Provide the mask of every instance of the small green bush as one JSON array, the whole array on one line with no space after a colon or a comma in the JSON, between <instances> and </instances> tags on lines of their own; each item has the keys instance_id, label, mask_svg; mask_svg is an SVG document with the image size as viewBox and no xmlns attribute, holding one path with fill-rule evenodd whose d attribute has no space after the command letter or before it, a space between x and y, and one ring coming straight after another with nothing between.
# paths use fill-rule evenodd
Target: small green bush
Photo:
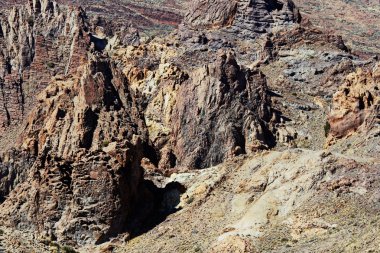
<instances>
[{"instance_id":1,"label":"small green bush","mask_svg":"<svg viewBox=\"0 0 380 253\"><path fill-rule=\"evenodd\" d=\"M194 197L192 196L190 197L186 200L187 205L188 204L190 204L194 201Z\"/></svg>"},{"instance_id":2,"label":"small green bush","mask_svg":"<svg viewBox=\"0 0 380 253\"><path fill-rule=\"evenodd\" d=\"M0 236L4 234L4 232L1 228L0 231Z\"/></svg>"},{"instance_id":3,"label":"small green bush","mask_svg":"<svg viewBox=\"0 0 380 253\"><path fill-rule=\"evenodd\" d=\"M102 147L107 147L110 143L110 141L106 140L104 142L103 140Z\"/></svg>"},{"instance_id":4,"label":"small green bush","mask_svg":"<svg viewBox=\"0 0 380 253\"><path fill-rule=\"evenodd\" d=\"M53 62L49 62L45 65L47 65L47 67L51 69L55 67L55 64Z\"/></svg>"},{"instance_id":5,"label":"small green bush","mask_svg":"<svg viewBox=\"0 0 380 253\"><path fill-rule=\"evenodd\" d=\"M63 253L78 253L78 252L69 246L64 246L61 248Z\"/></svg>"},{"instance_id":6,"label":"small green bush","mask_svg":"<svg viewBox=\"0 0 380 253\"><path fill-rule=\"evenodd\" d=\"M47 239L44 241L48 242L49 246L52 247L54 247L58 249L60 248L60 245L56 242L50 241ZM46 244L47 244L47 243L43 243Z\"/></svg>"},{"instance_id":7,"label":"small green bush","mask_svg":"<svg viewBox=\"0 0 380 253\"><path fill-rule=\"evenodd\" d=\"M200 246L197 246L194 248L194 252L202 252L202 250Z\"/></svg>"}]
</instances>

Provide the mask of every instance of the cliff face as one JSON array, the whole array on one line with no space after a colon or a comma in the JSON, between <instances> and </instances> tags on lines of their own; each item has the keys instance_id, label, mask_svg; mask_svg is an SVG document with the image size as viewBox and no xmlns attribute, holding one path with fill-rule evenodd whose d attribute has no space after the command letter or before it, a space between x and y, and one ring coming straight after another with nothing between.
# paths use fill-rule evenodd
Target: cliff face
<instances>
[{"instance_id":1,"label":"cliff face","mask_svg":"<svg viewBox=\"0 0 380 253\"><path fill-rule=\"evenodd\" d=\"M0 73L1 104L0 109L0 142L3 148L1 156L1 180L0 188L3 196L7 195L17 184L25 180L28 171L39 153L35 150L29 151L20 150L20 144L16 144L26 117L37 102L36 96L47 87L53 75L70 75L76 72L77 66L86 62L89 37L85 36L84 31L86 27L84 21L84 12L80 9L60 8L55 2L47 1L30 1L27 5L9 10L4 12L0 19L0 64L1 68Z\"/></svg>"},{"instance_id":2,"label":"cliff face","mask_svg":"<svg viewBox=\"0 0 380 253\"><path fill-rule=\"evenodd\" d=\"M147 134L136 96L128 89L126 80L108 59L90 59L88 63L81 66L74 78L53 81L38 97L39 103L30 115L22 137L22 151L36 155L36 160L30 168L26 167L27 179L16 187L3 204L2 214L8 225L42 233L49 237L54 236L60 241L70 241L80 244L101 242L111 236L123 231L126 221L137 201L136 198L144 197L144 188L140 189L142 181L142 172L140 162L147 150Z\"/></svg>"},{"instance_id":3,"label":"cliff face","mask_svg":"<svg viewBox=\"0 0 380 253\"><path fill-rule=\"evenodd\" d=\"M331 199L338 202L334 195L321 191L323 187L351 189L376 199L377 168L357 157L352 161L340 155L310 150L321 149L326 140L345 138L378 127L378 70L373 61L364 61L351 53L339 36L322 32L307 24L300 24L301 18L292 1L273 0L241 1L203 0L194 2L179 29L167 36L146 41L140 40L139 32L133 28L116 28L118 24L99 18L90 18L82 8L62 6L51 0L34 0L21 7L5 11L0 23L0 44L2 123L0 142L4 147L0 155L0 226L6 228L6 236L15 236L20 230L42 251L48 248L38 242L55 241L88 250L112 239L128 240L150 229L180 208L185 208L183 220L194 211L192 201L200 196L198 205L216 205L218 199L234 210L201 246L228 252L229 240L237 239L243 252L253 250L253 241L271 240L270 230L275 237L280 222L293 216L315 195L326 203ZM375 175L373 184L357 179L354 172L341 182L343 167L352 163L367 169L363 176ZM235 199L221 190L225 183L230 191L240 195L240 199ZM287 182L284 191L291 193L291 197L278 190L282 182ZM290 152L280 152L286 148L307 148L311 151L294 150ZM296 233L298 224L290 222L289 229ZM371 138L374 147L379 140L376 132ZM331 101L332 96L343 81L345 83ZM257 218L250 216L250 212L261 212ZM257 239L242 238L239 234L246 234ZM330 128L324 130L327 114ZM264 225L275 219L268 231ZM24 243L20 243L19 252L25 251ZM209 195L215 187L218 197ZM164 227L164 236L173 231ZM258 244L258 249L267 249L264 244ZM273 218L277 213L283 215L281 219ZM307 189L304 197L299 189ZM347 75L358 67L363 69ZM244 158L248 165L239 164ZM162 247L170 251L170 244ZM367 203L370 208L378 208ZM261 153L265 158L257 157Z\"/></svg>"},{"instance_id":4,"label":"cliff face","mask_svg":"<svg viewBox=\"0 0 380 253\"><path fill-rule=\"evenodd\" d=\"M77 245L100 243L122 232L132 232L131 224L149 214L155 206L154 191L144 183L143 168L148 163L159 171L170 171L175 168L202 168L220 163L234 156L268 148L274 145L274 137L271 127L272 112L265 77L258 69L248 69L238 65L233 51L222 47L211 53L215 61L204 64L200 62L192 68L184 67L194 60L184 58L179 62L182 67L164 64L185 53L182 46L176 50L174 45L166 51L154 44L121 48L117 44L125 39L119 34L107 39L101 32L103 28L87 22L85 13L80 9L61 8L53 1L35 1L18 10L12 9L11 16L2 28L4 40L15 40L15 31L19 40L11 46L4 44L4 66L11 66L3 73L5 81L15 75L23 80L22 86L29 101L14 103L12 94L4 92L4 108L11 116L5 126L22 122L24 112L8 111L11 106L22 106L32 108L19 137L12 159L2 159L2 174L11 173L1 181L2 196L7 198L2 205L2 224L8 226L35 232L42 236ZM4 82L4 90L15 88ZM131 219L139 209L146 211ZM48 69L50 61L54 62L54 68ZM147 54L156 55L152 59L146 58ZM136 65L129 66L131 57ZM9 160L18 160L16 165ZM54 75L51 81L46 80Z\"/></svg>"},{"instance_id":5,"label":"cliff face","mask_svg":"<svg viewBox=\"0 0 380 253\"><path fill-rule=\"evenodd\" d=\"M255 33L262 33L269 32L274 28L279 29L288 26L290 26L301 21L301 17L297 9L292 1L280 1L276 0L272 1L257 0L229 1L209 0L211 1L196 1L191 3L190 10L184 19L184 22L194 28L215 28L230 27L227 29L235 32L237 36L246 38L255 35Z\"/></svg>"},{"instance_id":6,"label":"cliff face","mask_svg":"<svg viewBox=\"0 0 380 253\"><path fill-rule=\"evenodd\" d=\"M41 233L45 236L56 237L60 240L82 243L100 242L124 230L125 221L136 202L137 191L144 195L144 189L138 190L142 181L142 171L138 165L148 145L147 136L136 96L129 93L125 79L110 60L90 53L101 48L102 40L90 33L85 14L82 9L63 7L52 1L34 1L21 8L11 10L7 21L2 21L2 25L4 81L2 88L4 111L2 132L23 122L24 115L29 114L18 142L14 145L15 151L9 152L1 160L2 166L1 191L4 198L12 191L2 210L8 225ZM95 215L91 222L81 217L91 213ZM13 82L16 77L19 82L17 87ZM77 225L83 227L86 232L77 229ZM24 101L18 96L26 97ZM50 82L52 75L56 77Z\"/></svg>"},{"instance_id":7,"label":"cliff face","mask_svg":"<svg viewBox=\"0 0 380 253\"><path fill-rule=\"evenodd\" d=\"M269 121L272 115L265 77L257 70L253 71L245 69L238 65L232 52L222 52L216 57L215 62L197 67L190 71L175 73L176 69L172 67L169 71L173 71L176 76L169 76L158 83L146 108L145 117L151 140L161 154L160 168L168 169L175 166L180 167L203 168L217 164L228 158L245 153L250 153L257 150L268 148L274 144L273 135L269 129Z\"/></svg>"},{"instance_id":8,"label":"cliff face","mask_svg":"<svg viewBox=\"0 0 380 253\"><path fill-rule=\"evenodd\" d=\"M87 56L86 48L88 43L85 42L84 31L85 33L84 14L81 9L69 8L60 9L55 2L37 0L19 8L15 7L0 18L0 81L1 87L0 106L0 116L1 122L0 131L3 137L4 130L21 123L29 111L30 107L34 104L36 95L46 87L52 76L60 74L70 74L75 73L77 66L83 63Z\"/></svg>"}]
</instances>

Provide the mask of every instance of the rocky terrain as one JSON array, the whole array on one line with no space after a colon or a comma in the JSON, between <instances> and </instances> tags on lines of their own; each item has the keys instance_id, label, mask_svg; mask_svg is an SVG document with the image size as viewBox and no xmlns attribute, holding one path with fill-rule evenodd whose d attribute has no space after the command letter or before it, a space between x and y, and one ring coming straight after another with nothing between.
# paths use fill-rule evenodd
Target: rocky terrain
<instances>
[{"instance_id":1,"label":"rocky terrain","mask_svg":"<svg viewBox=\"0 0 380 253\"><path fill-rule=\"evenodd\" d=\"M376 0L353 0L349 1L343 0L329 1L321 0L317 1L305 0L295 0L294 2L299 8L305 22L312 22L314 26L322 30L341 35L353 51L358 54L368 57L380 54L380 49L377 42L379 40L380 32L378 25L380 21L380 3ZM123 25L130 24L139 28L142 34L149 36L153 36L171 31L179 25L191 6L192 1L178 0L162 0L158 1L146 0L133 1L129 0L111 0L105 1L85 0L59 0L58 2L64 4L72 4L83 7L89 15L107 17L115 22ZM3 0L2 4L7 7L28 2L26 0ZM237 1L229 1L230 5Z\"/></svg>"},{"instance_id":2,"label":"rocky terrain","mask_svg":"<svg viewBox=\"0 0 380 253\"><path fill-rule=\"evenodd\" d=\"M101 17L105 17L109 20L112 20L116 27L118 25L125 26L132 25L140 29L140 31L152 36L163 32L167 34L167 31L173 30L181 21L186 9L183 5L184 1L180 0L164 0L158 1L146 0L142 1L120 0L109 0L105 1L91 0L58 0L57 3L67 5L67 4L83 8L87 14L95 18ZM30 0L5 0L1 3L6 7L10 7L25 4Z\"/></svg>"},{"instance_id":3,"label":"rocky terrain","mask_svg":"<svg viewBox=\"0 0 380 253\"><path fill-rule=\"evenodd\" d=\"M74 2L46 0L31 0L26 3L6 3L0 13L0 146L0 252L328 252L377 252L379 247L380 167L378 159L380 134L380 65L375 58L356 53L338 34L320 29L290 0L256 0L248 1L200 0L187 3L188 11L174 15L181 4L174 1L156 2L150 5L137 1ZM173 31L154 38L143 36L140 29L172 30L161 25L178 26ZM377 49L362 48L368 55ZM115 12L115 6L124 6Z\"/></svg>"},{"instance_id":4,"label":"rocky terrain","mask_svg":"<svg viewBox=\"0 0 380 253\"><path fill-rule=\"evenodd\" d=\"M380 4L379 0L360 0L344 1L346 0L328 1L296 0L294 1L302 11L303 16L311 21L316 26L323 30L330 31L342 35L347 44L356 52L360 54L364 53L370 56L374 54L379 54L380 48L377 42L380 38L379 24Z\"/></svg>"}]
</instances>

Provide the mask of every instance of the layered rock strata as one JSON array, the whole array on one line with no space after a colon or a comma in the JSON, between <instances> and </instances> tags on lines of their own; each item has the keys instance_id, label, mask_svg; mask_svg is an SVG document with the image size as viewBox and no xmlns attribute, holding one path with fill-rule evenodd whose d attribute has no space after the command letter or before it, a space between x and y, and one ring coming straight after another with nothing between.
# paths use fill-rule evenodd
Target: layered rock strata
<instances>
[{"instance_id":1,"label":"layered rock strata","mask_svg":"<svg viewBox=\"0 0 380 253\"><path fill-rule=\"evenodd\" d=\"M301 21L301 17L297 9L291 0L279 1L281 0L243 0L239 1L211 0L200 0L191 4L191 9L184 19L184 23L189 26L196 29L202 29L206 28L219 29L225 27L227 31L233 32L236 36L247 39L254 38L259 34L282 28L291 26Z\"/></svg>"},{"instance_id":2,"label":"layered rock strata","mask_svg":"<svg viewBox=\"0 0 380 253\"><path fill-rule=\"evenodd\" d=\"M83 63L87 55L87 44L84 34L86 27L84 19L84 12L79 8L61 8L53 1L45 1L35 0L26 5L15 7L7 13L3 13L0 17L0 85L1 92L0 101L0 132L3 133L5 129L20 123L28 112L30 107L35 102L34 97L47 86L52 76L59 74L71 74L76 72L76 68Z\"/></svg>"}]
</instances>

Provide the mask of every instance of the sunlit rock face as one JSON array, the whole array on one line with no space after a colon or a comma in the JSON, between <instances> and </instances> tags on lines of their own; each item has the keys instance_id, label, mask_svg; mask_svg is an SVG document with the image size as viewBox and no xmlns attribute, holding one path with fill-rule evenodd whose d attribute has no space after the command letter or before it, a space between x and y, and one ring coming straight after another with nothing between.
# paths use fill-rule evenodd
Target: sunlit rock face
<instances>
[{"instance_id":1,"label":"sunlit rock face","mask_svg":"<svg viewBox=\"0 0 380 253\"><path fill-rule=\"evenodd\" d=\"M190 1L184 21L174 21L175 17L157 11L155 3L142 9L128 1L85 1L88 9L62 5L58 2L33 0L18 8L3 10L0 20L0 252L5 245L17 246L16 252L45 252L59 245L69 245L86 252L127 247L132 252L144 250L168 252L192 252L210 248L216 252L292 250L294 245L301 252L313 241L316 251L329 248L325 235L335 244L357 225L351 215L358 211L378 210L378 167L373 154L378 154L379 68L374 59L362 59L350 51L340 36L322 31L302 20L292 1L272 0L230 1L219 0ZM144 27L147 17L154 17L171 26L181 22L180 27L169 34L141 31L131 24L119 23L132 15ZM353 140L353 148L338 146L333 141ZM164 1L162 5L177 8L180 1ZM367 212L364 224L375 224L372 214ZM348 203L348 212L335 209L343 203ZM125 8L139 9L137 17ZM110 15L108 20L98 16L94 12ZM373 238L373 226L369 225L369 239ZM338 226L326 216L331 213ZM121 13L126 13L126 17L115 18ZM330 233L343 233L336 238Z\"/></svg>"},{"instance_id":2,"label":"sunlit rock face","mask_svg":"<svg viewBox=\"0 0 380 253\"><path fill-rule=\"evenodd\" d=\"M15 7L7 12L3 12L0 16L0 87L1 91L0 102L0 133L7 128L20 124L29 111L30 107L34 104L36 95L46 87L53 75L66 75L75 73L78 66L84 62L87 56L87 39L85 35L87 28L85 22L83 9L77 8L60 8L55 1L43 1L37 0L25 5Z\"/></svg>"},{"instance_id":3,"label":"sunlit rock face","mask_svg":"<svg viewBox=\"0 0 380 253\"><path fill-rule=\"evenodd\" d=\"M358 69L357 71L347 76L345 82L335 94L333 100L332 110L328 120L330 127L330 138L340 138L345 137L357 131L363 132L368 131L372 128L378 126L379 122L380 106L379 108L380 94L379 90L380 82L380 64L377 64L376 66L369 70Z\"/></svg>"}]
</instances>

